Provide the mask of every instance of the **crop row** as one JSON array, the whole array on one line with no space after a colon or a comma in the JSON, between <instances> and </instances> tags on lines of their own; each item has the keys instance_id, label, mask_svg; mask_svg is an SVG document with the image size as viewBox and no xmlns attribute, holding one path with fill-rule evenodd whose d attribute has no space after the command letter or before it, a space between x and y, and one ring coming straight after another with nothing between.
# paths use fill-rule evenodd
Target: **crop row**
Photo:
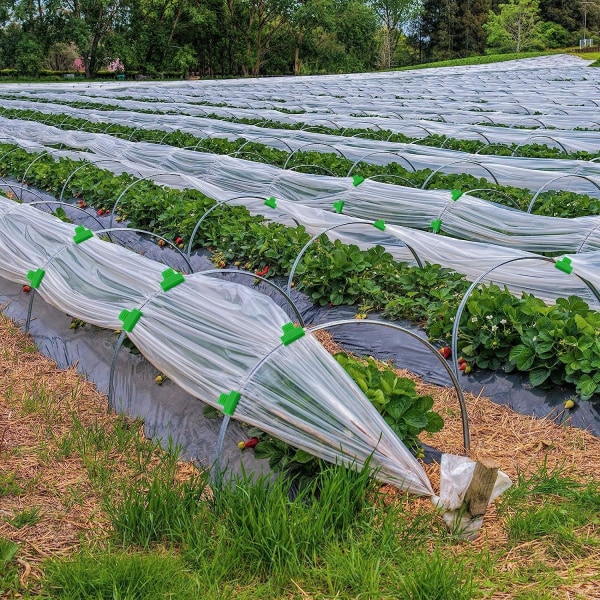
<instances>
[{"instance_id":1,"label":"crop row","mask_svg":"<svg viewBox=\"0 0 600 600\"><path fill-rule=\"evenodd\" d=\"M332 153L324 153L313 151L296 151L290 160L290 153L255 142L250 142L242 138L233 141L219 138L201 138L178 130L167 133L161 130L147 129L90 121L59 113L47 114L29 110L0 109L0 115L9 118L38 121L65 130L74 130L108 134L129 140L159 143L181 148L224 155L235 155L248 160L267 163L275 166L293 168L299 171L321 174L325 173L341 177L346 176L352 167L365 178L376 177L378 181L396 184L400 181L404 184L420 188L427 182L428 188L437 189L478 190L478 196L514 208L517 204L523 211L528 207L533 197L530 191L512 186L504 186L467 174L448 174L427 169L410 171L400 164L393 162L384 166L361 162L357 165L352 161ZM538 194L534 214L569 218L600 214L600 199L563 190L547 190Z\"/></svg>"},{"instance_id":2,"label":"crop row","mask_svg":"<svg viewBox=\"0 0 600 600\"><path fill-rule=\"evenodd\" d=\"M560 299L551 307L532 296L514 297L507 291L492 285L483 286L472 294L463 313L458 348L470 364L480 368L514 370L528 373L533 386L573 383L582 399L600 393L600 315L579 298ZM309 247L297 269L298 285L317 305L357 304L360 317L372 310L381 310L389 319L409 319L424 326L431 340L444 341L450 340L454 314L469 283L463 276L437 265L414 267L398 262L380 246L365 250L323 237ZM288 227L251 214L244 208L223 205L212 211L195 238L195 248L206 247L212 251L213 262L220 268L230 264L264 273L267 266L269 276L286 274L310 236L302 226ZM198 220L215 202L194 189L181 191L159 186L149 181L141 181L120 201L117 218L128 222L130 226L148 230L170 239L188 241ZM0 145L3 156L0 169L3 176L21 177L27 168L27 183L58 195L70 174L81 164L65 158L56 161L48 156L42 156L32 164L35 155L9 145ZM70 178L67 193L102 211L110 209L119 195L134 179L125 173L119 176L89 165Z\"/></svg>"},{"instance_id":3,"label":"crop row","mask_svg":"<svg viewBox=\"0 0 600 600\"><path fill-rule=\"evenodd\" d=\"M279 129L305 131L327 135L346 137L354 137L387 142L420 145L458 151L472 154L510 156L517 155L521 157L578 160L592 160L600 157L600 152L590 152L582 150L568 152L561 148L535 143L522 143L491 144L478 139L472 140L454 138L448 135L430 133L425 137L415 138L393 130L381 128L375 129L360 127L329 127L322 124L291 123L274 119L226 116L210 112L202 117L228 122L256 126L269 129ZM123 105L85 101L70 101L28 97L26 102L49 102L53 104L85 109L92 108L97 111L116 111L123 110ZM135 111L147 114L187 114L179 110L166 110L136 107ZM9 99L24 100L18 96L3 96ZM138 98L129 98L139 103L146 100ZM484 121L478 125L491 126L489 122ZM208 103L194 103L198 104L212 106ZM502 126L494 123L495 128ZM227 106L216 104L215 107Z\"/></svg>"}]
</instances>

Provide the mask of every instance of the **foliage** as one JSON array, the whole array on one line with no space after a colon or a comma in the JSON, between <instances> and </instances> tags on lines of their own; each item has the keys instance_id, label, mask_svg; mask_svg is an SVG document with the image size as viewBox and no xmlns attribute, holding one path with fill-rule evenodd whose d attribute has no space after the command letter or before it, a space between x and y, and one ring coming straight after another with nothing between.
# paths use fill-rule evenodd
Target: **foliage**
<instances>
[{"instance_id":1,"label":"foliage","mask_svg":"<svg viewBox=\"0 0 600 600\"><path fill-rule=\"evenodd\" d=\"M507 2L499 5L499 14L489 11L488 21L484 26L488 39L488 43L493 47L504 49L518 53L524 50L535 49L536 42L540 39L540 25L541 25L538 0L508 0Z\"/></svg>"},{"instance_id":2,"label":"foliage","mask_svg":"<svg viewBox=\"0 0 600 600\"><path fill-rule=\"evenodd\" d=\"M410 379L398 376L392 368L383 367L370 357L365 361L358 360L344 353L338 353L334 357L356 383L382 416L387 423L409 449L416 454L420 453L422 446L418 437L422 432L435 433L441 430L444 423L442 417L437 413L431 410L433 406L433 398L429 396L422 396L417 393L415 383Z\"/></svg>"},{"instance_id":3,"label":"foliage","mask_svg":"<svg viewBox=\"0 0 600 600\"><path fill-rule=\"evenodd\" d=\"M169 72L215 77L326 73L367 70L376 67L389 68L394 64L405 65L440 59L482 55L488 50L483 26L488 18L489 0L471 0L463 2L424 0L206 0L202 2L149 0L49 0L37 4L28 0L13 0L0 6L4 35L0 36L0 68L18 69L21 75L37 77L40 66L51 71L71 71L78 51L86 77L95 77L108 58L119 56L128 69L153 77ZM564 39L576 40L580 22L579 6L547 0L540 0L542 19L550 24L540 39L551 48ZM588 26L592 32L598 25L598 11L588 10Z\"/></svg>"},{"instance_id":4,"label":"foliage","mask_svg":"<svg viewBox=\"0 0 600 600\"><path fill-rule=\"evenodd\" d=\"M459 350L471 364L480 368L517 370L528 373L532 386L572 384L583 399L600 393L600 316L578 298L559 299L555 306L548 306L535 297L526 295L519 299L494 285L473 292L461 322ZM381 246L362 250L355 246L329 240L322 236L309 247L297 268L298 284L317 304L360 304L383 311L390 319L406 318L425 324L430 339L447 342L451 335L454 315L468 284L464 277L438 265L428 265L418 268L396 262ZM195 248L206 246L219 253L223 266L231 259L248 270L263 270L268 266L268 275L287 275L299 252L310 238L302 226L294 228L267 222L260 216L251 216L244 207L222 206L210 213L193 244ZM196 191L181 192L144 181L129 190L116 209L119 219L129 219L131 225L158 233L169 239L183 238L187 243L198 220L214 202ZM32 163L30 154L20 149L4 155L0 174L21 175L31 162L27 182L57 194L78 163L62 158L57 162L49 155ZM112 209L112 202L133 180L128 174L116 177L92 166L80 170L70 181L68 191L98 207ZM331 161L342 160L330 154Z\"/></svg>"}]
</instances>

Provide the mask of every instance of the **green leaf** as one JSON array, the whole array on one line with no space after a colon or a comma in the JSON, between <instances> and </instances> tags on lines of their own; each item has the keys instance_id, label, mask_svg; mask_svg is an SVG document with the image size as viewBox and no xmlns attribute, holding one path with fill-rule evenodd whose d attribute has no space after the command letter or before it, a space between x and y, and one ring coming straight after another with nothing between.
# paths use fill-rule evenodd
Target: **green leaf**
<instances>
[{"instance_id":1,"label":"green leaf","mask_svg":"<svg viewBox=\"0 0 600 600\"><path fill-rule=\"evenodd\" d=\"M425 427L425 431L431 433L435 433L439 431L443 428L444 424L444 420L438 413L431 411L426 414L427 420L427 424Z\"/></svg>"},{"instance_id":2,"label":"green leaf","mask_svg":"<svg viewBox=\"0 0 600 600\"><path fill-rule=\"evenodd\" d=\"M385 412L389 415L395 420L399 420L405 412L409 407L410 403L410 399L405 396L401 396L399 397L395 397L390 400L385 407Z\"/></svg>"},{"instance_id":3,"label":"green leaf","mask_svg":"<svg viewBox=\"0 0 600 600\"><path fill-rule=\"evenodd\" d=\"M366 394L367 398L380 410L385 406L388 400L381 389L367 389Z\"/></svg>"},{"instance_id":4,"label":"green leaf","mask_svg":"<svg viewBox=\"0 0 600 600\"><path fill-rule=\"evenodd\" d=\"M530 348L522 344L520 344L512 349L510 353L509 358L512 362L515 362L518 370L525 371L529 369L533 364L535 359L535 355L534 351Z\"/></svg>"},{"instance_id":5,"label":"green leaf","mask_svg":"<svg viewBox=\"0 0 600 600\"><path fill-rule=\"evenodd\" d=\"M529 379L532 386L536 387L541 385L550 377L551 373L551 369L538 368L533 370L529 374Z\"/></svg>"},{"instance_id":6,"label":"green leaf","mask_svg":"<svg viewBox=\"0 0 600 600\"><path fill-rule=\"evenodd\" d=\"M599 386L598 386L590 376L584 375L577 384L576 389L579 394L583 400L588 399L595 394Z\"/></svg>"},{"instance_id":7,"label":"green leaf","mask_svg":"<svg viewBox=\"0 0 600 600\"><path fill-rule=\"evenodd\" d=\"M309 453L301 449L298 449L295 454L294 456L294 460L300 463L304 464L309 462L313 460L315 457Z\"/></svg>"},{"instance_id":8,"label":"green leaf","mask_svg":"<svg viewBox=\"0 0 600 600\"><path fill-rule=\"evenodd\" d=\"M412 409L405 413L403 418L406 424L413 427L421 429L426 427L428 423L428 418L422 413L416 410Z\"/></svg>"}]
</instances>

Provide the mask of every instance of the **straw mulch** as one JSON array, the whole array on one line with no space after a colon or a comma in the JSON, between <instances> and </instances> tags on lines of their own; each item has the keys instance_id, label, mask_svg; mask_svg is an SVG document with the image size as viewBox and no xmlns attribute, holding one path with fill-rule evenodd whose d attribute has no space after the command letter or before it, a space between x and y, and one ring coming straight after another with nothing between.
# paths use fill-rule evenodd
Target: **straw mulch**
<instances>
[{"instance_id":1,"label":"straw mulch","mask_svg":"<svg viewBox=\"0 0 600 600\"><path fill-rule=\"evenodd\" d=\"M106 413L106 398L77 374L75 368L60 371L53 362L36 351L31 339L0 313L0 481L5 487L11 478L22 490L15 494L0 494L0 537L18 542L22 583L41 575L40 563L44 558L69 553L80 547L83 540L101 541L109 525L102 509L102 499L90 483L85 466L79 457L62 458L57 449L72 426L72 414L76 415L83 425L99 424L108 427L115 417ZM497 405L485 398L466 394L471 434L471 458L492 457L514 481L517 473L531 473L545 459L549 468L562 464L567 474L583 481L600 471L600 440L587 432L547 420L518 415L506 407ZM567 564L548 554L544 540L518 545L507 552L502 568L509 571L517 569L525 561L540 561L554 565L555 572L565 582L555 592L559 598L600 598L600 586L596 580L600 567L600 553L577 564ZM443 451L463 455L460 413L454 391L425 384L417 379L419 392L434 395L436 407L447 423L440 433L422 438L424 442ZM509 548L503 526L492 508L486 516L481 536L472 544L492 552ZM39 521L33 525L17 528L10 521L18 512L39 508ZM389 487L389 497L405 503L409 510L432 510L428 500L408 499ZM426 465L427 472L436 490L439 478L437 465ZM320 332L319 337L329 351L339 350L327 334ZM498 599L515 597L522 587L514 593L489 596ZM190 465L181 465L182 478L195 468ZM119 457L115 454L113 464L120 465Z\"/></svg>"},{"instance_id":2,"label":"straw mulch","mask_svg":"<svg viewBox=\"0 0 600 600\"><path fill-rule=\"evenodd\" d=\"M409 377L416 382L419 393L434 396L434 408L445 420L444 428L436 434L425 434L421 436L423 442L443 452L468 456L473 459L493 459L514 483L519 473L523 478L537 471L544 462L550 472L557 469L565 476L585 483L600 475L600 439L588 432L571 426L562 413L554 413L544 420L516 413L507 406L496 404L486 397L465 393L472 450L465 454L459 404L455 390L427 384L406 370L395 369L399 376ZM486 514L479 538L463 547L477 547L490 552L507 552L503 560L503 569L510 572L517 571L525 565L544 564L553 568L555 576L564 582L554 590L554 598L600 600L600 551L594 541L585 559L556 557L548 548L549 541L543 539L522 543L511 549L502 519L498 519L493 504ZM398 491L390 487L386 490L389 496L404 502L408 510L430 510L429 499L401 498ZM535 593L534 584L521 583L514 592L490 596L495 600L510 599L528 591ZM439 464L433 463L424 467L435 490L439 492ZM332 353L342 351L327 333L319 331L318 335L323 345ZM600 522L588 524L584 529L592 540L600 538Z\"/></svg>"}]
</instances>

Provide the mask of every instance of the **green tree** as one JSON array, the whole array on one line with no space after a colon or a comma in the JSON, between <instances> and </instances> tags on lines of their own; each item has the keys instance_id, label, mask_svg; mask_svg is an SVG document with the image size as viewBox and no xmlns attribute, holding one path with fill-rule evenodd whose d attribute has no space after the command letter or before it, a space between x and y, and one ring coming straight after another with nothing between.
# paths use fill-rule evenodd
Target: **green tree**
<instances>
[{"instance_id":1,"label":"green tree","mask_svg":"<svg viewBox=\"0 0 600 600\"><path fill-rule=\"evenodd\" d=\"M392 66L392 61L403 35L402 30L405 25L411 20L415 18L420 8L419 2L412 0L370 0L369 4L375 12L382 26L382 36L380 58L380 67L384 69L388 69Z\"/></svg>"},{"instance_id":2,"label":"green tree","mask_svg":"<svg viewBox=\"0 0 600 600\"><path fill-rule=\"evenodd\" d=\"M540 40L540 14L538 0L508 0L509 2L499 5L499 14L490 11L488 22L484 25L489 45L501 49L519 53L532 47Z\"/></svg>"},{"instance_id":3,"label":"green tree","mask_svg":"<svg viewBox=\"0 0 600 600\"><path fill-rule=\"evenodd\" d=\"M340 72L355 72L369 70L375 68L377 64L377 55L376 34L378 27L377 18L373 9L359 0L344 0L336 5L337 17L335 21L335 31L337 39L344 48L345 56L343 61L332 70Z\"/></svg>"},{"instance_id":4,"label":"green tree","mask_svg":"<svg viewBox=\"0 0 600 600\"><path fill-rule=\"evenodd\" d=\"M290 30L294 38L294 45L293 68L294 75L299 75L303 70L303 59L304 53L309 52L312 47L313 52L321 31L332 31L335 17L333 3L329 0L298 0L295 4L291 13L289 21Z\"/></svg>"},{"instance_id":5,"label":"green tree","mask_svg":"<svg viewBox=\"0 0 600 600\"><path fill-rule=\"evenodd\" d=\"M90 77L95 74L103 62L107 57L103 55L103 45L107 36L111 35L118 26L125 23L129 15L129 9L128 0L67 0L65 9L69 15L69 26L72 37L80 50L84 61L86 77Z\"/></svg>"},{"instance_id":6,"label":"green tree","mask_svg":"<svg viewBox=\"0 0 600 600\"><path fill-rule=\"evenodd\" d=\"M457 55L461 57L466 57L475 54L483 54L486 47L486 35L483 25L487 22L489 13L491 6L489 0L461 0L458 4L458 12L457 16L458 26L454 39L455 43L454 50Z\"/></svg>"}]
</instances>

